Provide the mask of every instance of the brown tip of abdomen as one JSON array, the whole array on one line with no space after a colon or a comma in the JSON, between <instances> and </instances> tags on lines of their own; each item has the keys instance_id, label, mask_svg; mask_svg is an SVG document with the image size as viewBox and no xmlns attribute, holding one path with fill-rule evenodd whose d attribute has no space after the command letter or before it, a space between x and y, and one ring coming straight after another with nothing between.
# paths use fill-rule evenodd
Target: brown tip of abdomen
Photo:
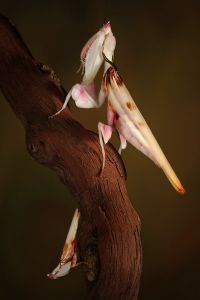
<instances>
[{"instance_id":1,"label":"brown tip of abdomen","mask_svg":"<svg viewBox=\"0 0 200 300\"><path fill-rule=\"evenodd\" d=\"M186 192L186 190L181 186L182 187L177 187L177 191L181 194L185 194Z\"/></svg>"}]
</instances>

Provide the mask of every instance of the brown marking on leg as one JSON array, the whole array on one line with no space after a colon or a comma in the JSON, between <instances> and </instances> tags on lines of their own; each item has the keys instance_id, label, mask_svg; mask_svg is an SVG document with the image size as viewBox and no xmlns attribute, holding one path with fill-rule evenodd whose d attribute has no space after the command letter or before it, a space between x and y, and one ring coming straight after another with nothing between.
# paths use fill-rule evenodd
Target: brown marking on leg
<instances>
[{"instance_id":1,"label":"brown marking on leg","mask_svg":"<svg viewBox=\"0 0 200 300\"><path fill-rule=\"evenodd\" d=\"M137 123L139 127L142 127L146 124L144 122L140 121Z\"/></svg>"},{"instance_id":2,"label":"brown marking on leg","mask_svg":"<svg viewBox=\"0 0 200 300\"><path fill-rule=\"evenodd\" d=\"M130 101L126 102L126 105L128 109L132 111L132 110L136 109L135 108L134 104Z\"/></svg>"}]
</instances>

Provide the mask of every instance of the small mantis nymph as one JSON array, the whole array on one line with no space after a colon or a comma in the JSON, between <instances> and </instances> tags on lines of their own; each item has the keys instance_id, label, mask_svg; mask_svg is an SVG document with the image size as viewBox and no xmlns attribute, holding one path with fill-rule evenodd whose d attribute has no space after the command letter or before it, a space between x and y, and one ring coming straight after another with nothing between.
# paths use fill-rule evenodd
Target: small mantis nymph
<instances>
[{"instance_id":1,"label":"small mantis nymph","mask_svg":"<svg viewBox=\"0 0 200 300\"><path fill-rule=\"evenodd\" d=\"M127 141L152 160L156 165L162 169L173 186L182 195L185 191L181 183L169 163L156 140L125 85L114 64L113 59L116 42L115 38L112 33L110 23L106 23L85 45L81 53L81 60L83 68L83 76L82 83L74 85L68 94L62 108L54 116L59 114L66 106L71 96L78 107L85 108L97 108L101 106L107 98L107 124L98 123L99 138L103 156L102 167L102 172L105 165L105 154L104 145L108 142L111 137L113 129L117 132L120 139L121 144L119 152L127 146ZM94 86L94 80L97 73L104 62L104 73L101 87L98 98L96 96Z\"/></svg>"},{"instance_id":2,"label":"small mantis nymph","mask_svg":"<svg viewBox=\"0 0 200 300\"><path fill-rule=\"evenodd\" d=\"M57 279L68 274L71 268L73 268L78 265L77 262L77 242L76 237L80 216L80 212L76 209L74 214L66 240L63 249L59 264L58 265L51 273L47 275L50 279Z\"/></svg>"}]
</instances>

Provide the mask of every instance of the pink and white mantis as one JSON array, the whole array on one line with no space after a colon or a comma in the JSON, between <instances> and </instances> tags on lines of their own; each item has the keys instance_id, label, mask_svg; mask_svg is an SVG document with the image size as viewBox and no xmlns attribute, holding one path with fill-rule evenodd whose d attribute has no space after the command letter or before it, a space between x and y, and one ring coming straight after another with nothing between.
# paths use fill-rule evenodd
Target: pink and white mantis
<instances>
[{"instance_id":1,"label":"pink and white mantis","mask_svg":"<svg viewBox=\"0 0 200 300\"><path fill-rule=\"evenodd\" d=\"M117 132L119 136L121 144L119 152L127 146L127 141L134 146L152 160L156 165L162 169L173 186L179 193L184 194L185 190L169 163L143 117L120 76L113 62L113 59L116 42L115 38L112 33L110 23L106 23L85 45L81 53L81 59L83 70L83 76L82 83L74 85L68 94L62 107L53 117L65 109L70 98L72 97L78 107L85 108L97 108L101 106L107 98L108 102L107 107L107 124L98 123L99 138L103 156L102 167L102 172L105 166L105 154L104 145L110 140L113 129ZM101 88L98 97L96 97L94 86L94 80L97 73L104 62L104 73Z\"/></svg>"},{"instance_id":2,"label":"pink and white mantis","mask_svg":"<svg viewBox=\"0 0 200 300\"><path fill-rule=\"evenodd\" d=\"M73 268L78 265L77 262L77 242L76 237L80 216L80 212L76 209L74 214L66 240L63 249L59 264L58 265L52 272L53 273L48 274L49 279L57 279L68 274L71 268Z\"/></svg>"},{"instance_id":3,"label":"pink and white mantis","mask_svg":"<svg viewBox=\"0 0 200 300\"><path fill-rule=\"evenodd\" d=\"M75 102L77 107L82 108L96 108L100 107L103 103L105 99L105 95L101 90L98 97L96 97L94 81L96 75L104 61L102 53L102 48L106 53L108 58L111 60L114 52L115 46L115 39L112 33L110 23L108 22L93 36L89 40L82 49L80 57L81 59L81 67L83 71L83 76L81 84L75 84L71 89L67 95L64 103L61 109L52 116L49 117L52 118L59 114L63 110L65 109L71 97ZM110 64L105 61L105 73Z\"/></svg>"}]
</instances>

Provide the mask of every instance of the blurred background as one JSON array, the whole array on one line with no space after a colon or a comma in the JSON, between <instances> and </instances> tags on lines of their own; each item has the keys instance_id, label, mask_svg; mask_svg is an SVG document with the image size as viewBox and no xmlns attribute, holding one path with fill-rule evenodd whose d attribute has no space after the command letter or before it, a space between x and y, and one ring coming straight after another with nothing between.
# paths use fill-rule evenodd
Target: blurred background
<instances>
[{"instance_id":1,"label":"blurred background","mask_svg":"<svg viewBox=\"0 0 200 300\"><path fill-rule=\"evenodd\" d=\"M187 193L183 196L177 195L161 171L149 160L131 146L122 154L128 172L127 187L133 204L140 216L142 223L141 233L144 261L139 300L200 299L200 235L199 158L200 136L199 130L200 66L200 22L198 1L119 1L47 1L41 0L23 1L0 0L0 11L11 19L19 30L34 56L41 61L51 66L56 71L67 91L75 83L80 81L80 74L75 73L80 66L79 57L80 51L84 44L106 21L110 20L117 40L117 48L115 54L115 61L125 82L169 160L185 186ZM0 214L0 299L61 300L67 299L80 300L85 296L85 283L81 268L74 269L68 276L56 281L49 281L45 275L56 266L76 204L69 192L59 181L55 174L32 160L26 151L24 139L24 130L1 94L0 96ZM105 107L101 110L81 110L71 104L73 113L86 127L96 131L97 121L105 119ZM117 147L118 143L113 140Z\"/></svg>"}]
</instances>

